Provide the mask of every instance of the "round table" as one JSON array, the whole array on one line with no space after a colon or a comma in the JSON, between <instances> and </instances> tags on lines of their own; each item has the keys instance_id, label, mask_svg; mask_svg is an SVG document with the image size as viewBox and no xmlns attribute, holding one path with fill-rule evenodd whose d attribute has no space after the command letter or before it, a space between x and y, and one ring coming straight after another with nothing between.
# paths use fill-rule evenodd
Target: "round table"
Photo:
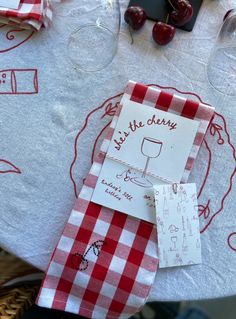
<instances>
[{"instance_id":1,"label":"round table","mask_svg":"<svg viewBox=\"0 0 236 319\"><path fill-rule=\"evenodd\" d=\"M36 34L29 31L16 32L6 26L1 29L0 53L1 65L0 76L7 74L6 83L1 84L0 149L0 245L40 269L45 270L72 208L76 195L79 191L103 136L103 130L109 123L113 114L112 109L119 100L128 80L132 80L148 84L156 84L166 87L174 87L186 92L195 92L206 102L216 107L216 114L202 146L189 181L196 181L200 194L200 220L203 264L198 266L158 270L149 300L185 300L221 297L236 294L236 228L235 205L236 192L235 179L236 112L235 99L217 92L208 83L206 75L206 64L225 11L233 6L233 0L216 1L205 0L200 11L194 30L190 33L178 30L172 42L167 47L158 47L151 39L152 22L148 22L141 31L133 34L135 44L131 45L127 24L122 21L118 52L112 63L105 69L97 73L81 73L69 61L66 43L76 23L59 12L77 5L75 0L58 6L52 29L45 29ZM11 74L15 75L17 83L17 91L13 93L11 89ZM122 14L127 6L128 0L121 1ZM9 34L14 36L10 41Z\"/></svg>"}]
</instances>

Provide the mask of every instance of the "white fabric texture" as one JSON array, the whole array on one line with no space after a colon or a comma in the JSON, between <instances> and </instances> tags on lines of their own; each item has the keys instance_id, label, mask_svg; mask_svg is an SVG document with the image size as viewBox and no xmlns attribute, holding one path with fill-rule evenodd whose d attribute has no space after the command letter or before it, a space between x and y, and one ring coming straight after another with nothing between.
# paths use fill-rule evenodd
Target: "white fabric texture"
<instances>
[{"instance_id":1,"label":"white fabric texture","mask_svg":"<svg viewBox=\"0 0 236 319\"><path fill-rule=\"evenodd\" d=\"M78 0L67 0L55 9L54 24L51 28L32 35L31 31L20 31L11 41L5 36L11 27L0 28L1 81L0 148L0 173L0 191L0 245L25 260L39 268L45 270L73 206L75 198L74 188L70 176L70 169L74 156L74 144L76 136L80 132L77 142L77 158L72 168L73 178L79 191L91 165L91 157L95 139L99 136L95 150L99 147L103 134L98 135L111 119L114 106L120 97L116 97L101 106L105 100L122 92L128 80L177 88L186 92L194 92L200 95L203 101L214 106L217 113L199 153L189 180L196 181L200 194L199 202L202 213L200 217L203 265L171 269L158 270L149 300L186 300L218 297L236 294L236 225L235 208L236 189L233 173L235 168L236 116L235 98L223 95L214 90L207 81L206 72L206 65L225 12L235 5L233 0L225 0L219 1L205 0L202 7L194 29L191 33L178 31L172 42L166 47L157 47L151 37L153 22L147 22L143 29L133 34L135 44L131 45L129 33L126 25L122 19L118 52L112 63L105 70L95 73L80 73L68 58L67 46L69 35L81 24L83 10L73 10L78 7ZM84 0L79 3L87 11L91 0ZM128 1L121 1L122 17ZM15 79L17 86L7 83ZM70 10L74 12L70 18ZM80 20L76 15L80 13Z\"/></svg>"}]
</instances>

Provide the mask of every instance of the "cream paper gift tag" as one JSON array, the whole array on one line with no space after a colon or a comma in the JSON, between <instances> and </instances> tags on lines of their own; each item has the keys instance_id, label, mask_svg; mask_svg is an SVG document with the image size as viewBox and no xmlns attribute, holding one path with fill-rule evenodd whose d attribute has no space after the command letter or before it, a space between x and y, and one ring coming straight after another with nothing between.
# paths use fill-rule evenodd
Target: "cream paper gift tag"
<instances>
[{"instance_id":1,"label":"cream paper gift tag","mask_svg":"<svg viewBox=\"0 0 236 319\"><path fill-rule=\"evenodd\" d=\"M188 184L180 184L158 185L154 186L158 239L159 264L160 268L199 264L201 263L201 246L199 226L198 210L196 186L193 182Z\"/></svg>"},{"instance_id":2,"label":"cream paper gift tag","mask_svg":"<svg viewBox=\"0 0 236 319\"><path fill-rule=\"evenodd\" d=\"M20 4L20 0L0 0L0 7L4 7L4 8L17 10L19 8Z\"/></svg>"}]
</instances>

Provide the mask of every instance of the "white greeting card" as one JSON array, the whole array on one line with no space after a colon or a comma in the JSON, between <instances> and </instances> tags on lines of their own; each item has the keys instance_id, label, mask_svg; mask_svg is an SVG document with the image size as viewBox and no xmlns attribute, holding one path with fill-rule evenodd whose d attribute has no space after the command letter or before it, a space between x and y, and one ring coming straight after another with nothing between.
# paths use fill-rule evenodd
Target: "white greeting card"
<instances>
[{"instance_id":1,"label":"white greeting card","mask_svg":"<svg viewBox=\"0 0 236 319\"><path fill-rule=\"evenodd\" d=\"M17 10L18 9L20 4L20 0L0 0L0 7L8 8L9 9L13 9Z\"/></svg>"},{"instance_id":2,"label":"white greeting card","mask_svg":"<svg viewBox=\"0 0 236 319\"><path fill-rule=\"evenodd\" d=\"M199 227L198 209L196 189L196 185L192 183L190 184L162 185L154 186L157 222L158 242L159 266L161 268L197 264L201 264L201 245Z\"/></svg>"},{"instance_id":3,"label":"white greeting card","mask_svg":"<svg viewBox=\"0 0 236 319\"><path fill-rule=\"evenodd\" d=\"M198 127L199 122L156 109L142 104L142 105L124 98L122 101L122 109L118 119L114 134L111 140L107 154L92 197L92 201L102 205L151 222L156 224L155 213L155 201L153 191L153 185L163 184L175 182L180 182L191 150Z\"/></svg>"}]
</instances>

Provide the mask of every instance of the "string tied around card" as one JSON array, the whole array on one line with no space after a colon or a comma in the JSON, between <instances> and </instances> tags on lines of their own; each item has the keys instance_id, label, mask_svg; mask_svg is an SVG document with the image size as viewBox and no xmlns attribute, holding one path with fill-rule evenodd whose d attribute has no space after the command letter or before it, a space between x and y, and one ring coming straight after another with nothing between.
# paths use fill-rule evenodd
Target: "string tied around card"
<instances>
[{"instance_id":1,"label":"string tied around card","mask_svg":"<svg viewBox=\"0 0 236 319\"><path fill-rule=\"evenodd\" d=\"M150 172L146 170L145 175L156 178L168 184L172 184L173 193L176 194L177 194L178 190L178 186L179 182L173 181L158 175ZM140 167L133 165L130 164L122 160L112 156L107 153L101 151L100 154L107 157L105 158L107 158L122 164L125 165L131 169L135 170L143 174L143 169L140 168Z\"/></svg>"}]
</instances>

